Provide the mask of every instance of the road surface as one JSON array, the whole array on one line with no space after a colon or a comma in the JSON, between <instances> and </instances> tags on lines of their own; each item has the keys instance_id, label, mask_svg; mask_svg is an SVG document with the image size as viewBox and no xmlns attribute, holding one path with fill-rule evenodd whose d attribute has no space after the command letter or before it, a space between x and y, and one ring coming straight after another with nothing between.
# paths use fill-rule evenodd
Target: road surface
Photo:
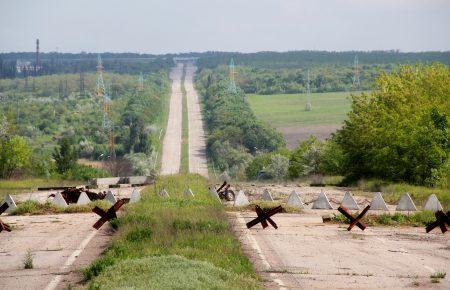
<instances>
[{"instance_id":1,"label":"road surface","mask_svg":"<svg viewBox=\"0 0 450 290\"><path fill-rule=\"evenodd\" d=\"M263 230L259 224L248 230L244 224L255 217L255 213L230 213L232 223L246 253L252 261L258 273L266 279L265 286L270 289L395 289L403 288L426 289L450 289L450 281L448 274L450 259L450 245L448 237L438 231L427 235L422 227L369 227L363 232L356 228L349 233L346 229L347 225L322 223L320 215L302 214L279 214L272 217L279 227L277 230L270 227ZM430 275L436 272L447 272L447 277L438 283L432 283Z\"/></svg>"},{"instance_id":2,"label":"road surface","mask_svg":"<svg viewBox=\"0 0 450 290\"><path fill-rule=\"evenodd\" d=\"M93 213L74 213L72 214L60 214L25 216L9 216L4 214L0 217L2 221L13 226L12 232L0 231L0 289L44 289L48 290L59 289L67 289L68 285L76 285L83 279L80 269L86 267L106 249L112 232L109 222L97 231L91 227L100 217ZM131 193L135 188L119 188L111 190L117 198L130 197ZM24 260L28 250L33 256L34 269L24 269ZM50 192L40 192L33 194L36 199L43 201ZM23 201L29 198L31 193L12 196L17 201Z\"/></svg>"},{"instance_id":3,"label":"road surface","mask_svg":"<svg viewBox=\"0 0 450 290\"><path fill-rule=\"evenodd\" d=\"M206 140L203 125L202 117L198 95L193 85L193 77L197 68L191 64L189 62L186 67L186 73L184 85L185 87L187 98L188 123L189 139L189 173L197 173L207 178L208 178L208 171L206 153Z\"/></svg>"},{"instance_id":4,"label":"road surface","mask_svg":"<svg viewBox=\"0 0 450 290\"><path fill-rule=\"evenodd\" d=\"M170 102L169 113L165 136L164 135L161 165L161 175L175 174L179 172L181 155L182 125L182 103L181 80L183 72L183 64L178 63L176 67L173 68L170 74L170 78L172 82Z\"/></svg>"}]
</instances>

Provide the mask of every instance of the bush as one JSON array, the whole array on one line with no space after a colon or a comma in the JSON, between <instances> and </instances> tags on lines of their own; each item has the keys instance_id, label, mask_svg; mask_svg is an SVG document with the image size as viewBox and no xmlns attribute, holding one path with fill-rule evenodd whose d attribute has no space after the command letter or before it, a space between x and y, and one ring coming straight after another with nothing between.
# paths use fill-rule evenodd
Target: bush
<instances>
[{"instance_id":1,"label":"bush","mask_svg":"<svg viewBox=\"0 0 450 290\"><path fill-rule=\"evenodd\" d=\"M279 154L275 155L271 157L271 162L267 167L266 171L268 175L278 181L280 181L286 178L288 172L289 164L289 159L286 157Z\"/></svg>"},{"instance_id":2,"label":"bush","mask_svg":"<svg viewBox=\"0 0 450 290\"><path fill-rule=\"evenodd\" d=\"M391 73L383 73L377 78L375 90L371 94L352 95L352 109L342 129L338 130L334 139L341 147L345 158L345 169L354 180L363 177L373 177L395 181L404 181L414 184L432 186L447 184L450 174L448 163L450 156L450 130L449 126L450 106L450 68L441 64L428 65L402 66Z\"/></svg>"}]
</instances>

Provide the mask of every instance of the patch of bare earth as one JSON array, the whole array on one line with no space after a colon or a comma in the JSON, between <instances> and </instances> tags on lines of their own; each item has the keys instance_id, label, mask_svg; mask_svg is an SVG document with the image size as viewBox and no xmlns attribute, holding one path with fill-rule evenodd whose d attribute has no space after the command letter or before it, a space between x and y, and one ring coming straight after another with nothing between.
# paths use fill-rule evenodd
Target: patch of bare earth
<instances>
[{"instance_id":1,"label":"patch of bare earth","mask_svg":"<svg viewBox=\"0 0 450 290\"><path fill-rule=\"evenodd\" d=\"M291 126L277 127L276 129L283 134L287 143L288 148L291 149L298 147L299 141L303 141L309 139L310 135L316 136L319 140L323 140L329 138L333 132L342 127L342 125L301 125L297 126Z\"/></svg>"}]
</instances>

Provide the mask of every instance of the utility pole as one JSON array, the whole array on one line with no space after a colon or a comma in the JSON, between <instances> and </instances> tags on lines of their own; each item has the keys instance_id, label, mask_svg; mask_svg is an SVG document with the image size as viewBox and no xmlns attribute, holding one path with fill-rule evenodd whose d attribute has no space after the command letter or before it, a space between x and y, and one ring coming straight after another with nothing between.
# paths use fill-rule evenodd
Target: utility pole
<instances>
[{"instance_id":1,"label":"utility pole","mask_svg":"<svg viewBox=\"0 0 450 290\"><path fill-rule=\"evenodd\" d=\"M231 58L229 66L229 88L230 92L235 93L237 92L237 89L235 81L235 77L236 73L235 70L235 66L233 58Z\"/></svg>"},{"instance_id":2,"label":"utility pole","mask_svg":"<svg viewBox=\"0 0 450 290\"><path fill-rule=\"evenodd\" d=\"M359 56L355 55L354 62L354 68L353 79L352 86L354 90L359 90L360 86L359 69L358 57Z\"/></svg>"}]
</instances>

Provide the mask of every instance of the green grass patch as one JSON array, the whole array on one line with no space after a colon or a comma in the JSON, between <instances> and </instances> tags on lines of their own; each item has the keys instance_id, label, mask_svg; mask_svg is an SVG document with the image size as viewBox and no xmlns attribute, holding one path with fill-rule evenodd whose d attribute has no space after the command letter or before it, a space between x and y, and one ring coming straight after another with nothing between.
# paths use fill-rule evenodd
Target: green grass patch
<instances>
[{"instance_id":1,"label":"green grass patch","mask_svg":"<svg viewBox=\"0 0 450 290\"><path fill-rule=\"evenodd\" d=\"M126 205L124 214L112 223L117 232L105 254L84 271L86 279L90 279L90 289L109 289L111 285L124 285L136 288L180 289L185 288L191 289L206 288L220 289L231 288L258 288L257 277L248 258L242 254L239 242L233 235L222 205L209 194L207 187L207 181L199 175L186 174L159 177L154 185L145 189L140 202ZM157 193L164 187L168 192L171 198L160 198ZM186 188L191 188L195 195L195 198L186 198L183 193ZM105 284L110 278L113 274L115 284ZM209 280L207 273L216 278ZM170 269L160 272L159 268ZM164 276L168 279L159 279Z\"/></svg>"},{"instance_id":2,"label":"green grass patch","mask_svg":"<svg viewBox=\"0 0 450 290\"><path fill-rule=\"evenodd\" d=\"M3 199L5 195L12 194L18 194L20 193L36 191L38 187L64 186L74 186L79 185L82 181L78 181L54 179L30 178L26 179L22 179L0 180L0 198Z\"/></svg>"},{"instance_id":3,"label":"green grass patch","mask_svg":"<svg viewBox=\"0 0 450 290\"><path fill-rule=\"evenodd\" d=\"M403 226L401 225L409 226L413 226L417 227L426 226L435 220L434 213L430 211L425 211L412 214L401 214L403 213L385 214L376 215L370 214L366 215L363 219L363 221L366 225L373 226L381 225L388 226ZM349 224L349 220L341 214L337 214L332 220L334 222L344 223ZM358 215L359 213L355 214Z\"/></svg>"},{"instance_id":4,"label":"green grass patch","mask_svg":"<svg viewBox=\"0 0 450 290\"><path fill-rule=\"evenodd\" d=\"M209 262L197 261L174 255L168 256L154 256L137 259L122 261L109 268L107 272L102 273L90 286L90 289L195 289L261 289L255 280L244 275L231 272L215 266Z\"/></svg>"},{"instance_id":5,"label":"green grass patch","mask_svg":"<svg viewBox=\"0 0 450 290\"><path fill-rule=\"evenodd\" d=\"M70 204L65 208L55 205L53 202L49 201L42 203L32 200L26 200L28 201L18 203L16 209L10 215L42 215L46 214L67 213L76 213L91 212L96 205L106 211L111 205L108 201L100 200L94 201L88 204L84 205Z\"/></svg>"},{"instance_id":6,"label":"green grass patch","mask_svg":"<svg viewBox=\"0 0 450 290\"><path fill-rule=\"evenodd\" d=\"M450 196L449 189L439 188L432 188L412 185L404 183L391 183L379 180L363 180L358 183L358 188L361 192L354 193L358 195L372 196L372 194L366 191L375 192L382 192L385 201L392 204L396 204L404 193L408 192L418 208L422 208L425 204L426 201L431 194L435 194L438 198L445 210L450 210Z\"/></svg>"},{"instance_id":7,"label":"green grass patch","mask_svg":"<svg viewBox=\"0 0 450 290\"><path fill-rule=\"evenodd\" d=\"M247 95L247 99L253 111L259 119L267 122L275 127L287 126L310 125L327 125L342 124L345 118L347 113L350 109L350 92L335 92L331 93L315 93L311 94L312 111L305 111L305 106L307 102L307 94L287 94L265 95Z\"/></svg>"},{"instance_id":8,"label":"green grass patch","mask_svg":"<svg viewBox=\"0 0 450 290\"><path fill-rule=\"evenodd\" d=\"M182 103L182 139L181 150L180 173L188 173L189 171L189 128L188 124L189 120L188 121L187 99L187 95L184 84L185 76L185 71L184 69L181 81Z\"/></svg>"}]
</instances>

